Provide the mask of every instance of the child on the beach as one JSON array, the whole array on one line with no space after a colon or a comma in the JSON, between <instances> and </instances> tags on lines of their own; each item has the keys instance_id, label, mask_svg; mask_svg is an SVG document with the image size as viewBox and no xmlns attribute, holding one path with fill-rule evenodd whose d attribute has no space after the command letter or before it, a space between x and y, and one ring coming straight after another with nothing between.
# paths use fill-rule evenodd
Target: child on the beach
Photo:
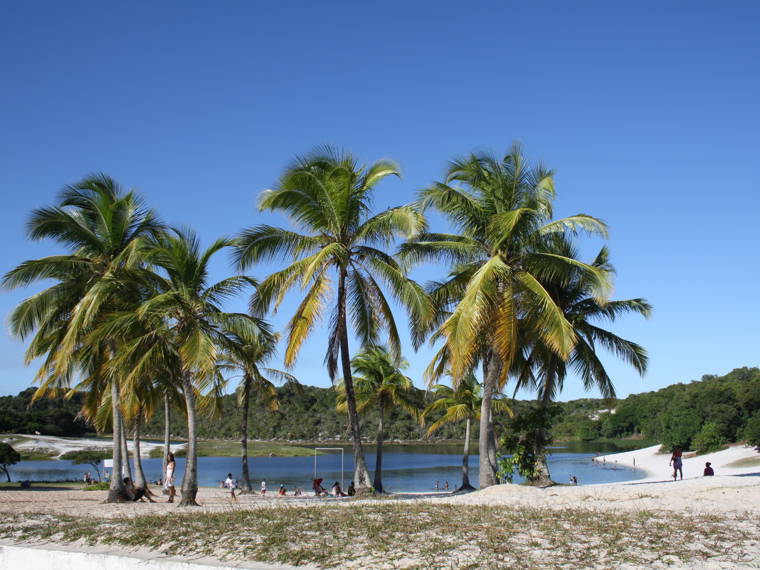
<instances>
[{"instance_id":1,"label":"child on the beach","mask_svg":"<svg viewBox=\"0 0 760 570\"><path fill-rule=\"evenodd\" d=\"M233 478L231 473L228 473L226 480L224 482L224 486L230 490L231 497L236 500L237 500L235 493L237 486L237 481Z\"/></svg>"}]
</instances>

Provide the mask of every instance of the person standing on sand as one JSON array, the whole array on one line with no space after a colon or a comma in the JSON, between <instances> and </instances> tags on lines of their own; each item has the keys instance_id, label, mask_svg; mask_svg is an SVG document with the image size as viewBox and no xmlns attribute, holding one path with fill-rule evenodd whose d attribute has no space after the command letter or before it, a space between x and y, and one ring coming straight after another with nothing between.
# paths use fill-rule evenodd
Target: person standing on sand
<instances>
[{"instance_id":1,"label":"person standing on sand","mask_svg":"<svg viewBox=\"0 0 760 570\"><path fill-rule=\"evenodd\" d=\"M267 489L267 485L266 480L262 480L261 482L260 489L260 493L262 496L266 494Z\"/></svg>"},{"instance_id":2,"label":"person standing on sand","mask_svg":"<svg viewBox=\"0 0 760 570\"><path fill-rule=\"evenodd\" d=\"M169 497L167 502L172 503L174 502L174 498L176 494L175 483L175 475L176 461L172 452L167 452L167 463L164 484L164 488L168 491Z\"/></svg>"},{"instance_id":3,"label":"person standing on sand","mask_svg":"<svg viewBox=\"0 0 760 570\"><path fill-rule=\"evenodd\" d=\"M231 473L228 473L226 480L224 482L224 486L230 489L232 499L237 500L235 493L235 489L237 488L237 481L233 478Z\"/></svg>"},{"instance_id":4,"label":"person standing on sand","mask_svg":"<svg viewBox=\"0 0 760 570\"><path fill-rule=\"evenodd\" d=\"M682 459L682 450L680 447L676 447L673 452L671 458L670 463L673 467L673 476L674 482L677 478L677 474L680 473L681 480L683 480Z\"/></svg>"}]
</instances>

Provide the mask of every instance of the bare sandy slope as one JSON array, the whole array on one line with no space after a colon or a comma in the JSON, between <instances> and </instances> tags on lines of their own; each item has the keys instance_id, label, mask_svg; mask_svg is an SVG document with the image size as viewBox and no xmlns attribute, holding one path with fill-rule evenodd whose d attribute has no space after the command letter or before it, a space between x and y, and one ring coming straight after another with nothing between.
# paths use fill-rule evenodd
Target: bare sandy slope
<instances>
[{"instance_id":1,"label":"bare sandy slope","mask_svg":"<svg viewBox=\"0 0 760 570\"><path fill-rule=\"evenodd\" d=\"M11 434L0 438L0 440L10 444L18 451L25 450L52 450L59 456L65 452L87 449L110 449L112 445L111 439L78 438L64 438L55 436ZM140 446L141 456L147 457L154 448L161 448L163 444L142 441ZM172 443L172 449L182 449L186 444ZM129 451L133 452L133 442L128 440Z\"/></svg>"},{"instance_id":2,"label":"bare sandy slope","mask_svg":"<svg viewBox=\"0 0 760 570\"><path fill-rule=\"evenodd\" d=\"M685 479L702 476L706 461L711 463L716 475L744 475L754 473L760 473L760 453L753 447L741 444L737 444L720 451L698 456L694 453L685 452L683 456L683 475ZM664 453L659 453L660 445L627 452L596 457L594 461L633 467L643 470L647 473L647 478L637 481L658 481L672 479L672 467L669 466L670 454ZM733 465L737 462L747 463L744 465Z\"/></svg>"}]
</instances>

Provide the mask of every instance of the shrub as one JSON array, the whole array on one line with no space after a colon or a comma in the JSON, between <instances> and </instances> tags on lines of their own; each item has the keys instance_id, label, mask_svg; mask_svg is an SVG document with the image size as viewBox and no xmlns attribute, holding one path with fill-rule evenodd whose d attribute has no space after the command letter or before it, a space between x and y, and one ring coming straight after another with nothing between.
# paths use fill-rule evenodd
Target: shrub
<instances>
[{"instance_id":1,"label":"shrub","mask_svg":"<svg viewBox=\"0 0 760 570\"><path fill-rule=\"evenodd\" d=\"M720 449L724 446L726 442L716 424L712 422L707 422L701 429L692 440L692 446L698 453L704 453Z\"/></svg>"},{"instance_id":2,"label":"shrub","mask_svg":"<svg viewBox=\"0 0 760 570\"><path fill-rule=\"evenodd\" d=\"M0 468L5 474L9 483L11 481L8 469L8 467L17 463L21 460L20 454L8 444L0 441Z\"/></svg>"},{"instance_id":3,"label":"shrub","mask_svg":"<svg viewBox=\"0 0 760 570\"><path fill-rule=\"evenodd\" d=\"M753 446L760 446L760 412L756 412L747 422L744 432L744 437L749 444Z\"/></svg>"}]
</instances>

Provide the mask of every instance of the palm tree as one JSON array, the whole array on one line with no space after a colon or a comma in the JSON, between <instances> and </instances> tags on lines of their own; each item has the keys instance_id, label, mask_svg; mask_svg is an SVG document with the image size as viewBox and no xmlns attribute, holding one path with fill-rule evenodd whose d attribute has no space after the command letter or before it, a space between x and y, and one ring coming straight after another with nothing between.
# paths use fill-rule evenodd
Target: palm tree
<instances>
[{"instance_id":1,"label":"palm tree","mask_svg":"<svg viewBox=\"0 0 760 570\"><path fill-rule=\"evenodd\" d=\"M351 360L352 370L356 375L354 381L357 406L357 410L361 412L369 408L375 408L378 413L378 424L376 440L376 461L373 486L376 492L384 492L382 481L382 463L383 443L385 435L385 417L392 408L402 408L415 417L419 416L420 400L414 388L412 380L400 372L409 365L405 360L394 358L385 347L369 347ZM347 394L344 383L340 383L338 387L337 410L341 412L347 412Z\"/></svg>"},{"instance_id":2,"label":"palm tree","mask_svg":"<svg viewBox=\"0 0 760 570\"><path fill-rule=\"evenodd\" d=\"M437 384L432 386L435 399L424 409L421 417L425 418L435 413L444 412L441 416L429 426L427 433L428 437L445 425L465 421L465 432L463 456L462 483L457 491L468 491L474 489L469 480L469 457L472 422L478 420L481 412L482 398L482 389L474 374L469 373L454 388L441 384ZM512 413L505 399L495 398L492 402L492 410L497 413L502 412Z\"/></svg>"},{"instance_id":3,"label":"palm tree","mask_svg":"<svg viewBox=\"0 0 760 570\"><path fill-rule=\"evenodd\" d=\"M285 366L292 366L303 343L330 303L333 279L337 279L337 297L332 307L325 362L331 379L335 381L339 360L345 385L349 427L354 449L355 471L354 481L358 493L369 489L370 481L363 450L351 368L348 321L363 347L377 344L382 329L387 332L390 351L396 357L400 356L400 340L390 305L378 281L385 283L397 300L410 309L414 321L429 317L430 304L422 288L406 277L404 269L387 252L398 236L412 236L424 228L424 219L414 207L404 206L389 209L373 216L369 215L373 188L384 178L398 174L398 167L390 161L379 161L367 167L357 165L351 155L326 148L298 160L285 171L276 188L263 192L259 204L261 210L281 211L292 218L301 232L261 225L243 231L237 242L236 259L241 270L262 259L278 256L296 259L288 267L269 276L259 286L250 304L256 314L266 314L271 305L278 306L287 292L298 284L307 292L288 325L285 356Z\"/></svg>"},{"instance_id":4,"label":"palm tree","mask_svg":"<svg viewBox=\"0 0 760 570\"><path fill-rule=\"evenodd\" d=\"M485 371L480 423L480 486L485 487L496 483L496 457L491 405L494 396L503 386L522 343L518 324L527 313L537 326L534 332L549 349L561 358L567 358L577 341L573 329L536 274L554 273L558 279L572 271L581 272L592 287L595 296L601 303L607 294L608 276L604 270L546 250L545 242L550 235L584 232L606 235L606 225L598 219L582 214L551 221L554 192L553 173L541 166L529 167L519 146L514 145L502 159L486 154L475 154L450 162L445 181L421 191L420 204L423 209L435 206L459 232L454 234L424 233L402 247L401 254L408 262L449 260L453 265L447 280L433 285L431 292L439 315L427 321L418 320L415 340L417 345L425 335L437 329L446 344L439 372L448 365L455 380L461 379L480 362Z\"/></svg>"},{"instance_id":5,"label":"palm tree","mask_svg":"<svg viewBox=\"0 0 760 570\"><path fill-rule=\"evenodd\" d=\"M625 313L636 313L648 318L651 313L651 305L643 298L608 301L602 304L593 295L593 289L581 271L571 272L567 281L552 280L553 275L543 276L545 285L572 328L577 341L567 358L561 358L537 337L526 348L524 358L517 359L515 363L516 391L522 389L534 389L537 393L539 406L538 413L545 414L549 403L555 400L563 388L568 372L568 365L578 375L587 391L595 387L599 390L604 398L616 398L614 385L598 355L596 349L599 345L629 364L642 376L646 371L648 360L646 350L636 343L622 338L599 326L599 321L612 321ZM541 485L552 484L545 455L545 448L539 444L540 448L533 450L537 463L535 482ZM559 237L553 241L556 253L574 259L578 254L569 242ZM611 273L615 270L609 262L609 254L607 248L603 246L591 265ZM539 434L533 441L540 442L548 441L547 434ZM538 429L545 429L546 423L539 418Z\"/></svg>"},{"instance_id":6,"label":"palm tree","mask_svg":"<svg viewBox=\"0 0 760 570\"><path fill-rule=\"evenodd\" d=\"M280 408L274 381L266 377L288 382L297 383L297 378L280 370L262 367L265 362L274 356L279 335L271 333L269 327L262 322L260 326L261 330L256 334L252 334L249 328L236 327L235 330L226 331L224 341L224 356L222 360L222 367L238 369L242 372L242 377L237 393L241 416L241 440L242 492L250 492L252 488L250 480L248 456L249 409L251 395L255 394L266 409L273 412Z\"/></svg>"},{"instance_id":7,"label":"palm tree","mask_svg":"<svg viewBox=\"0 0 760 570\"><path fill-rule=\"evenodd\" d=\"M188 230L174 230L157 238L148 254L148 260L158 271L144 273L144 280L153 288L153 293L136 311L112 316L101 332L105 335L129 334L139 325L146 331L125 345L119 357L131 363L131 370L124 380L129 384L146 376L164 370L170 362L176 362L176 372L184 398L188 428L187 458L181 490L182 494L181 506L197 505L197 442L196 431L199 394L210 389L217 391L221 383L218 366L225 340L223 331L235 328L249 329L250 334L259 334L263 327L259 320L244 314L224 313L220 303L254 282L245 276L233 276L211 285L208 284L209 264L213 255L232 244L229 240L219 239L202 252L195 234Z\"/></svg>"},{"instance_id":8,"label":"palm tree","mask_svg":"<svg viewBox=\"0 0 760 570\"><path fill-rule=\"evenodd\" d=\"M42 280L54 280L53 285L19 303L10 316L12 333L23 339L33 336L25 355L27 363L39 357L45 357L35 379L41 384L35 396L40 397L50 390L60 388L69 389L76 374L87 378L93 401L104 401L104 393L110 389L110 403L112 415L114 474L121 473L124 459L121 452L122 424L119 379L107 379L102 370L114 353L114 347L108 342L93 344L87 342L88 335L107 313L133 301L119 275L141 263L145 240L161 231L162 226L134 192L124 192L114 180L103 174L98 174L63 189L55 206L34 210L28 225L28 234L31 240L52 239L68 249L68 253L24 262L4 276L3 287L12 289ZM113 476L107 502L123 501L126 495L121 477Z\"/></svg>"}]
</instances>

